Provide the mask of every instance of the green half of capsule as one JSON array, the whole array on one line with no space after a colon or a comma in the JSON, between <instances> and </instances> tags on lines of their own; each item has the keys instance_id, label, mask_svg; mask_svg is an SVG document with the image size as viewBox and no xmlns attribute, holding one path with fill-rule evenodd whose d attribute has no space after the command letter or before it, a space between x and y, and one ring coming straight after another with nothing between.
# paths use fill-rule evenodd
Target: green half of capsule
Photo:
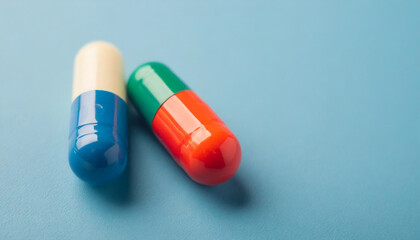
<instances>
[{"instance_id":1,"label":"green half of capsule","mask_svg":"<svg viewBox=\"0 0 420 240\"><path fill-rule=\"evenodd\" d=\"M128 82L128 92L131 99L145 118L150 127L151 127L154 116L162 104L173 95L181 91L189 90L188 86L181 81L167 66L157 62L149 62L138 67L131 75Z\"/></svg>"}]
</instances>

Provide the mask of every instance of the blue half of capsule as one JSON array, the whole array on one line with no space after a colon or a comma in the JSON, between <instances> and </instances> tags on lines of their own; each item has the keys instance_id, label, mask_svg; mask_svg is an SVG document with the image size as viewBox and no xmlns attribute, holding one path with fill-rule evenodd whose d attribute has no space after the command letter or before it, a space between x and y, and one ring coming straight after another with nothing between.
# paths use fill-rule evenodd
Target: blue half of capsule
<instances>
[{"instance_id":1,"label":"blue half of capsule","mask_svg":"<svg viewBox=\"0 0 420 240\"><path fill-rule=\"evenodd\" d=\"M109 182L119 177L126 167L127 163L128 132L127 105L125 101L115 94L107 91L99 90L93 90L80 94L73 102L71 108L71 114L69 144L69 159L70 165L73 171L78 177L87 182L92 184L99 185Z\"/></svg>"}]
</instances>

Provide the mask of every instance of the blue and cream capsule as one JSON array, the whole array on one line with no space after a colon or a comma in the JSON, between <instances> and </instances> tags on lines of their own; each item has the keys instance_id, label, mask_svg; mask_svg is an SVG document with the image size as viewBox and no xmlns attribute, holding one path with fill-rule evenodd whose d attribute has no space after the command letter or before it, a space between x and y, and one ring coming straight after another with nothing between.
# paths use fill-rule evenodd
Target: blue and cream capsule
<instances>
[{"instance_id":1,"label":"blue and cream capsule","mask_svg":"<svg viewBox=\"0 0 420 240\"><path fill-rule=\"evenodd\" d=\"M126 89L123 71L123 57L116 47L106 42L92 42L83 47L76 56L74 66L74 74L69 143L69 162L72 170L79 178L86 182L97 185L104 184L118 178L126 168L127 160L128 129L126 94Z\"/></svg>"}]
</instances>

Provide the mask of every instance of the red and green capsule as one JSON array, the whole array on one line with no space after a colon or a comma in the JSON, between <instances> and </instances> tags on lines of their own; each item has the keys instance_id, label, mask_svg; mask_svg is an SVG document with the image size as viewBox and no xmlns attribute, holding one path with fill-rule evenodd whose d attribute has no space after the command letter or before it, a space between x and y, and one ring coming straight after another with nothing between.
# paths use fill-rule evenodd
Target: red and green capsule
<instances>
[{"instance_id":1,"label":"red and green capsule","mask_svg":"<svg viewBox=\"0 0 420 240\"><path fill-rule=\"evenodd\" d=\"M151 128L157 137L176 161L194 181L206 185L215 185L220 184L230 179L238 169L241 161L241 148L238 140L211 108L197 95L192 91L167 67L160 63L152 62L141 65L133 72L128 81L128 94Z\"/></svg>"}]
</instances>

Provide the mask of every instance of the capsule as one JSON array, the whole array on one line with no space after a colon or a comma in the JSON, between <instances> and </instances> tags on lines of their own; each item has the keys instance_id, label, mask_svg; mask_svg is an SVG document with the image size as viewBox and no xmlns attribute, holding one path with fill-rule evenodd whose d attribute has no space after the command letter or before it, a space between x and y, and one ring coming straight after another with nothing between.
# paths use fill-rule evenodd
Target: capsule
<instances>
[{"instance_id":1,"label":"capsule","mask_svg":"<svg viewBox=\"0 0 420 240\"><path fill-rule=\"evenodd\" d=\"M183 83L170 69L161 63L151 62L140 66L131 75L128 82L128 93L130 98L144 117L156 136L176 161L193 180L204 185L215 185L223 183L232 177L239 167L241 159L241 150L239 142L235 136L209 106Z\"/></svg>"},{"instance_id":2,"label":"capsule","mask_svg":"<svg viewBox=\"0 0 420 240\"><path fill-rule=\"evenodd\" d=\"M107 42L93 42L84 46L76 55L74 66L74 74L69 141L69 163L74 173L84 181L96 185L104 184L118 178L126 168L127 162L127 144L128 140L126 90L123 72L123 61L122 56L117 48Z\"/></svg>"}]
</instances>

